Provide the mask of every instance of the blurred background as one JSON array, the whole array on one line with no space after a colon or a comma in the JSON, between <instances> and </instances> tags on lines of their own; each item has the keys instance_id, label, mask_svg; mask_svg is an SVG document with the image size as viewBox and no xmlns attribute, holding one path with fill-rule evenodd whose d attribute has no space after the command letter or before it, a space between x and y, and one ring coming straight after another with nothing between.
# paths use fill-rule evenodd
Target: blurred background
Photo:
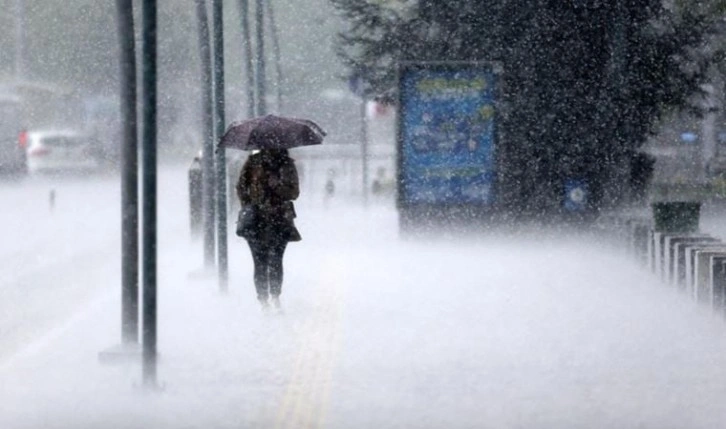
<instances>
[{"instance_id":1,"label":"blurred background","mask_svg":"<svg viewBox=\"0 0 726 429\"><path fill-rule=\"evenodd\" d=\"M84 125L84 108L96 112L118 108L119 59L114 3L85 0L67 2L61 7L54 1L3 0L0 4L4 12L0 18L0 24L5 30L0 33L0 72L5 86L16 84L28 91L48 91L74 108L65 111L68 117L62 118L74 125ZM277 25L285 31L279 36L282 77L280 81L282 98L281 114L300 114L315 117L329 130L334 143L344 143L352 138L350 128L342 125L351 116L357 119L357 104L346 92L343 66L335 56L334 41L341 22L333 13L332 6L327 0L310 0L303 7L292 1L272 1ZM199 140L198 132L200 117L199 93L200 71L195 10L191 2L159 1L159 40L160 142L169 153L189 151L195 146L189 140ZM245 110L244 76L239 16L232 1L228 4L225 19L226 80L229 118L241 118ZM277 110L277 78L272 60L269 66L269 107ZM31 110L27 126L56 121L40 117L49 114ZM271 36L268 31L268 46L272 47ZM273 58L272 48L268 48L269 57Z\"/></svg>"},{"instance_id":2,"label":"blurred background","mask_svg":"<svg viewBox=\"0 0 726 429\"><path fill-rule=\"evenodd\" d=\"M273 0L268 5L275 15L266 17L267 103L270 113L313 118L328 131L326 148L302 152L299 156L335 158L335 163L301 167L324 178L335 177L352 193L361 193L360 187L392 181L395 176L395 109L391 104L390 65L401 59L493 59L505 62L505 96L513 95L501 109L507 115L500 130L509 138L500 148L501 157L512 160L503 170L502 191L517 209L538 213L559 202L536 184L552 190L564 177L593 175L592 182L598 185L596 209L632 199L616 189L620 182L645 180L631 175L633 169L654 169L647 179L648 191L657 198L676 193L726 195L726 121L723 112L723 2L652 1L649 7L620 1L604 7L594 0L571 6L537 8L527 2L494 4L457 2L443 8L434 2L310 0L302 4L286 0ZM120 151L119 56L114 3L85 0L70 0L61 6L50 0L0 0L0 47L0 107L2 111L3 171L24 171L27 139L22 133L45 129L69 129L89 135L107 167L116 167ZM190 161L201 148L201 87L197 17L192 3L159 1L159 146L162 161ZM225 30L227 122L245 117L247 102L239 2L226 2ZM630 87L628 99L653 99L653 105L633 103L612 117L591 108L611 109L601 96L594 98L577 88L592 81L591 73L599 80L617 82L619 72ZM599 41L609 46L601 55L605 69L577 63L568 68L548 57L533 56L534 63L525 61L528 51L551 46L551 55L583 55L582 42L596 47ZM494 16L502 28L513 28L532 44L520 51L502 30L494 31L468 48L455 40L470 40ZM535 105L525 87L532 65L542 65L543 74L532 81L532 86L550 82L554 91L536 96L553 106L551 117L543 114L549 107ZM365 92L370 164L361 167L361 92ZM420 29L450 36L451 43L421 41ZM592 123L585 124L587 115L602 115L602 129L592 138ZM639 112L635 121L625 122L622 117L633 116L633 107ZM362 167L367 169L368 184L361 184ZM562 83L575 89L573 94L562 93ZM371 35L368 45L354 39L363 37ZM572 104L572 112L559 107ZM369 27L357 25L369 19Z\"/></svg>"}]
</instances>

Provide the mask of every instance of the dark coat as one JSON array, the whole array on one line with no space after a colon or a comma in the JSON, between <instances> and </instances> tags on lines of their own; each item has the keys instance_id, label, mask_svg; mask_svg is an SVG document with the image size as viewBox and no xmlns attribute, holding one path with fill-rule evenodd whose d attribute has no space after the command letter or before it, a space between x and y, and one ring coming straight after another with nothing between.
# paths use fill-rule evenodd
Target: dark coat
<instances>
[{"instance_id":1,"label":"dark coat","mask_svg":"<svg viewBox=\"0 0 726 429\"><path fill-rule=\"evenodd\" d=\"M251 205L256 206L258 215L251 236L245 238L269 242L274 240L297 241L301 239L300 233L294 225L295 211L292 201L299 197L299 178L294 162L286 153L272 156L263 151L249 156L242 169L236 188L237 195L242 206Z\"/></svg>"}]
</instances>

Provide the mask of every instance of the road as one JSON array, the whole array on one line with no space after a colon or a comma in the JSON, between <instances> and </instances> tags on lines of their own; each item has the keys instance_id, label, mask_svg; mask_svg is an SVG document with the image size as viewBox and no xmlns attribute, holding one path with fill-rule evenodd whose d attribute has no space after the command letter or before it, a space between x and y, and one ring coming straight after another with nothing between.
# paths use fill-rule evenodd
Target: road
<instances>
[{"instance_id":1,"label":"road","mask_svg":"<svg viewBox=\"0 0 726 429\"><path fill-rule=\"evenodd\" d=\"M120 268L120 183L117 177L97 175L91 181L84 177L68 177L60 179L45 177L31 177L17 182L11 181L0 184L0 199L3 209L0 215L4 241L0 247L0 259L4 268L0 275L0 360L14 352L25 343L67 318L101 293L113 290L117 285Z\"/></svg>"}]
</instances>

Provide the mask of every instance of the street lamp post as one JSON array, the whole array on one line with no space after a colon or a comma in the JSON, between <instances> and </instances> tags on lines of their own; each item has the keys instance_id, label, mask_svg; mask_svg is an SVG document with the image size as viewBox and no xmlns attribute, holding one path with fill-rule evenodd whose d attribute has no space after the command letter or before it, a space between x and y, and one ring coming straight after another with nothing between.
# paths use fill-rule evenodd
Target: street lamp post
<instances>
[{"instance_id":1,"label":"street lamp post","mask_svg":"<svg viewBox=\"0 0 726 429\"><path fill-rule=\"evenodd\" d=\"M282 96L282 82L283 80L281 62L281 53L278 28L275 18L274 9L271 1L267 1L267 11L273 47L275 61L276 79L276 110L278 114L281 113L283 105Z\"/></svg>"},{"instance_id":2,"label":"street lamp post","mask_svg":"<svg viewBox=\"0 0 726 429\"><path fill-rule=\"evenodd\" d=\"M142 146L143 150L142 165L143 217L143 335L143 345L142 374L143 384L148 387L156 387L157 383L157 203L157 146L157 37L157 7L156 0L144 0L142 4L142 51L143 105Z\"/></svg>"},{"instance_id":3,"label":"street lamp post","mask_svg":"<svg viewBox=\"0 0 726 429\"><path fill-rule=\"evenodd\" d=\"M215 137L214 141L219 141L224 133L225 129L225 110L224 55L223 10L223 0L213 0L212 4L213 8L214 83ZM227 180L225 151L221 149L216 151L216 177L217 185L216 190L217 212L217 250L218 278L220 291L226 292L228 280L227 218Z\"/></svg>"},{"instance_id":4,"label":"street lamp post","mask_svg":"<svg viewBox=\"0 0 726 429\"><path fill-rule=\"evenodd\" d=\"M361 141L361 158L362 162L361 166L362 170L362 195L364 207L367 207L368 203L368 140L368 125L366 107L367 102L365 96L362 96L360 104L360 115L361 127L360 131Z\"/></svg>"},{"instance_id":5,"label":"street lamp post","mask_svg":"<svg viewBox=\"0 0 726 429\"><path fill-rule=\"evenodd\" d=\"M255 78L257 90L257 103L256 114L260 116L267 114L266 99L265 61L264 38L264 8L265 0L256 0L255 15L256 35L256 39Z\"/></svg>"},{"instance_id":6,"label":"street lamp post","mask_svg":"<svg viewBox=\"0 0 726 429\"><path fill-rule=\"evenodd\" d=\"M15 74L17 81L23 78L26 71L25 68L25 57L26 55L25 50L26 46L25 19L25 7L24 0L15 0L15 60Z\"/></svg>"},{"instance_id":7,"label":"street lamp post","mask_svg":"<svg viewBox=\"0 0 726 429\"><path fill-rule=\"evenodd\" d=\"M198 25L198 39L201 69L202 114L203 130L202 163L202 193L204 264L205 268L210 269L214 266L215 256L215 221L214 214L215 210L214 195L215 184L214 171L214 117L212 63L211 58L209 23L205 0L195 0Z\"/></svg>"},{"instance_id":8,"label":"street lamp post","mask_svg":"<svg viewBox=\"0 0 726 429\"><path fill-rule=\"evenodd\" d=\"M122 344L138 344L138 321L139 317L138 294L139 281L138 222L138 150L137 93L134 24L132 0L116 0L121 60L121 108L123 131L121 195L122 227Z\"/></svg>"},{"instance_id":9,"label":"street lamp post","mask_svg":"<svg viewBox=\"0 0 726 429\"><path fill-rule=\"evenodd\" d=\"M251 35L249 19L249 0L239 0L239 8L243 47L243 52L246 76L247 115L248 119L254 117L256 108L255 97L254 79L252 55L252 50Z\"/></svg>"}]
</instances>

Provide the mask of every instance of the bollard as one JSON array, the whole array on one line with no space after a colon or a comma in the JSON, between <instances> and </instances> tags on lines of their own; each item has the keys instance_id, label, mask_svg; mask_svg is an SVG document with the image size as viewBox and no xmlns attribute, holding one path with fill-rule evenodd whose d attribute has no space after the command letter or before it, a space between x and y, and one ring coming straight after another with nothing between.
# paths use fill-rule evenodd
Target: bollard
<instances>
[{"instance_id":1,"label":"bollard","mask_svg":"<svg viewBox=\"0 0 726 429\"><path fill-rule=\"evenodd\" d=\"M655 272L655 243L656 239L654 230L650 229L648 232L647 239L646 267L651 273Z\"/></svg>"},{"instance_id":2,"label":"bollard","mask_svg":"<svg viewBox=\"0 0 726 429\"><path fill-rule=\"evenodd\" d=\"M193 160L188 172L189 190L190 226L191 232L194 237L200 236L202 229L203 216L202 177L202 168L200 159L197 155Z\"/></svg>"},{"instance_id":3,"label":"bollard","mask_svg":"<svg viewBox=\"0 0 726 429\"><path fill-rule=\"evenodd\" d=\"M632 244L633 251L639 262L645 266L648 262L650 232L652 227L650 223L642 220L636 223L633 227L632 234L633 235Z\"/></svg>"},{"instance_id":4,"label":"bollard","mask_svg":"<svg viewBox=\"0 0 726 429\"><path fill-rule=\"evenodd\" d=\"M661 268L664 254L662 250L664 245L665 233L655 231L653 234L653 244L652 265L652 269L653 273L657 276L661 276Z\"/></svg>"}]
</instances>

